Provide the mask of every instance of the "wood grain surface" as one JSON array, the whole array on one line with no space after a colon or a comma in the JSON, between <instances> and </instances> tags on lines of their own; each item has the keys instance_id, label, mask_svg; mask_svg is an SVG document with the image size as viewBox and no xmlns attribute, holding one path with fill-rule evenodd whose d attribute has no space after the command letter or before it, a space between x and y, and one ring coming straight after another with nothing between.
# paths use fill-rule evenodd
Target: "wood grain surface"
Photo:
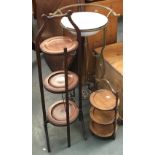
<instances>
[{"instance_id":1,"label":"wood grain surface","mask_svg":"<svg viewBox=\"0 0 155 155\"><path fill-rule=\"evenodd\" d=\"M49 92L56 93L60 93L65 92L65 75L64 71L54 71L56 72L52 72L49 76L47 76L44 81L44 86ZM68 89L69 91L74 89L77 86L78 82L78 76L74 73L70 71L68 71Z\"/></svg>"},{"instance_id":2,"label":"wood grain surface","mask_svg":"<svg viewBox=\"0 0 155 155\"><path fill-rule=\"evenodd\" d=\"M115 111L114 110L110 111L105 111L99 110L95 108L92 106L91 105L90 112L90 116L91 120L92 120L96 123L105 125L113 123L115 119Z\"/></svg>"},{"instance_id":3,"label":"wood grain surface","mask_svg":"<svg viewBox=\"0 0 155 155\"><path fill-rule=\"evenodd\" d=\"M102 89L98 90L94 92L90 95L90 102L92 106L100 110L111 110L115 108L116 106L116 98L114 94L110 91L105 89Z\"/></svg>"},{"instance_id":4,"label":"wood grain surface","mask_svg":"<svg viewBox=\"0 0 155 155\"><path fill-rule=\"evenodd\" d=\"M61 101L58 101L54 103L48 108L47 115L48 121L52 124L53 124L57 126L65 126L67 124L66 117L66 104L63 100L59 100ZM69 101L69 119L70 123L71 123L76 120L76 117L77 119L79 112L79 108L78 110L77 104L72 101Z\"/></svg>"},{"instance_id":5,"label":"wood grain surface","mask_svg":"<svg viewBox=\"0 0 155 155\"><path fill-rule=\"evenodd\" d=\"M122 76L123 76L123 44L122 42L118 42L120 43L111 44L105 47L103 54L104 59L106 62L106 63L110 64L113 68L115 70ZM98 47L100 48L96 48L95 51L95 52L99 54L102 48L103 47Z\"/></svg>"},{"instance_id":6,"label":"wood grain surface","mask_svg":"<svg viewBox=\"0 0 155 155\"><path fill-rule=\"evenodd\" d=\"M101 125L96 123L92 121L90 121L89 126L90 130L96 135L100 137L108 137L112 136L112 135L114 132L114 125L113 124L107 125Z\"/></svg>"}]
</instances>

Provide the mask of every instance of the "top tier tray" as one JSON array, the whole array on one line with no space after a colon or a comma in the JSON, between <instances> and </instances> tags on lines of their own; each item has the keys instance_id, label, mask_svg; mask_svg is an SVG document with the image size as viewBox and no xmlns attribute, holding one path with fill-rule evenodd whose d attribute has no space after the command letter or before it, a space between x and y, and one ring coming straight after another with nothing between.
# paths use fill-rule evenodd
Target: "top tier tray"
<instances>
[{"instance_id":1,"label":"top tier tray","mask_svg":"<svg viewBox=\"0 0 155 155\"><path fill-rule=\"evenodd\" d=\"M94 92L90 95L90 102L92 106L100 110L113 110L116 106L116 96L110 91L105 89L102 89L98 90Z\"/></svg>"}]
</instances>

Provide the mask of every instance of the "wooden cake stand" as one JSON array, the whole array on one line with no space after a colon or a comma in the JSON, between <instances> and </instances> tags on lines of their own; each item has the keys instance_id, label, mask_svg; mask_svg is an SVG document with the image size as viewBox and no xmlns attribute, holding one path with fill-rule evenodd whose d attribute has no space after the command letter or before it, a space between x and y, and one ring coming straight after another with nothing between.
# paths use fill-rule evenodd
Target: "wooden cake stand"
<instances>
[{"instance_id":1,"label":"wooden cake stand","mask_svg":"<svg viewBox=\"0 0 155 155\"><path fill-rule=\"evenodd\" d=\"M90 101L91 105L90 112L90 123L89 125L91 132L97 136L105 138L110 137L111 137L115 138L116 126L116 121L118 117L117 107L118 107L119 102L117 94L115 95L112 91L105 89L101 89L94 92L90 95Z\"/></svg>"},{"instance_id":2,"label":"wooden cake stand","mask_svg":"<svg viewBox=\"0 0 155 155\"><path fill-rule=\"evenodd\" d=\"M79 78L77 74L70 71L68 71L68 67L72 61L73 56L76 50L78 50L79 43L71 38L64 36L58 36L49 38L41 42L41 36L46 27L48 22L54 18L59 17L65 17L70 18L70 20L75 28L75 29L78 34L79 30L78 27L75 25L70 16L71 16L72 12L68 10L68 13L60 15L56 15L48 16L44 14L42 17L43 19L43 23L38 32L38 34L36 38L36 53L38 69L38 74L40 87L41 99L42 108L44 124L44 127L46 139L48 151L49 152L51 151L50 146L47 124L49 123L54 125L57 126L66 126L67 128L67 137L68 147L72 146L71 145L70 128L70 124L74 122L78 117L81 122L82 130L84 139L86 139L87 138L85 134L85 127L81 102L79 100L79 106L74 102L69 99L69 91L71 91L75 89L79 81ZM51 63L53 63L53 70L58 70L53 72L45 78L44 82L43 83L42 74L41 60L40 53L43 52L46 56L46 53L49 57L50 55ZM58 101L54 103L49 107L47 112L46 113L44 94L44 88L47 90L52 93L59 94L65 93L65 99ZM79 36L80 38L80 33Z\"/></svg>"}]
</instances>

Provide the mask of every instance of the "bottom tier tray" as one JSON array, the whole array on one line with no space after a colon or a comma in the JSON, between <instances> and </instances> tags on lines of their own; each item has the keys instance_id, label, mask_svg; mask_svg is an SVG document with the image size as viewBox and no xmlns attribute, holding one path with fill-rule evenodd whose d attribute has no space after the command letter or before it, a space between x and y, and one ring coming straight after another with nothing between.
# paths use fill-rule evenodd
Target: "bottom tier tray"
<instances>
[{"instance_id":1,"label":"bottom tier tray","mask_svg":"<svg viewBox=\"0 0 155 155\"><path fill-rule=\"evenodd\" d=\"M106 137L111 137L113 135L114 131L114 124L105 125L101 125L96 123L92 121L90 121L89 127L92 133L98 136L99 137L108 138Z\"/></svg>"},{"instance_id":2,"label":"bottom tier tray","mask_svg":"<svg viewBox=\"0 0 155 155\"><path fill-rule=\"evenodd\" d=\"M47 113L47 117L49 122L50 123L56 126L65 126L67 125L66 114L66 105L65 101L61 100L59 101L58 101L52 104L49 108ZM79 113L79 109L76 103L72 101L69 101L69 119L70 123L74 122L77 118Z\"/></svg>"}]
</instances>

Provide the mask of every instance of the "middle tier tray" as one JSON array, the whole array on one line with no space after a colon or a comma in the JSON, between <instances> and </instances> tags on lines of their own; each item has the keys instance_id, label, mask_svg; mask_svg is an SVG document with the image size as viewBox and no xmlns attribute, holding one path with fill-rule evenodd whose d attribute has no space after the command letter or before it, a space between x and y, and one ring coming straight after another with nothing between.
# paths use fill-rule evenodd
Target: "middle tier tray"
<instances>
[{"instance_id":1,"label":"middle tier tray","mask_svg":"<svg viewBox=\"0 0 155 155\"><path fill-rule=\"evenodd\" d=\"M49 91L53 93L64 93L65 91L65 74L63 70L61 71L52 72L52 74L51 74L47 77L45 79L44 83L44 87ZM71 91L72 90L77 86L78 82L78 76L74 73L70 71L68 71L68 91Z\"/></svg>"},{"instance_id":2,"label":"middle tier tray","mask_svg":"<svg viewBox=\"0 0 155 155\"><path fill-rule=\"evenodd\" d=\"M90 110L90 116L91 120L92 120L97 123L100 124L106 125L109 124L113 123L115 119L115 111L114 110L110 111L102 111L97 109L93 107L91 107ZM117 113L117 117L118 119L118 115Z\"/></svg>"}]
</instances>

